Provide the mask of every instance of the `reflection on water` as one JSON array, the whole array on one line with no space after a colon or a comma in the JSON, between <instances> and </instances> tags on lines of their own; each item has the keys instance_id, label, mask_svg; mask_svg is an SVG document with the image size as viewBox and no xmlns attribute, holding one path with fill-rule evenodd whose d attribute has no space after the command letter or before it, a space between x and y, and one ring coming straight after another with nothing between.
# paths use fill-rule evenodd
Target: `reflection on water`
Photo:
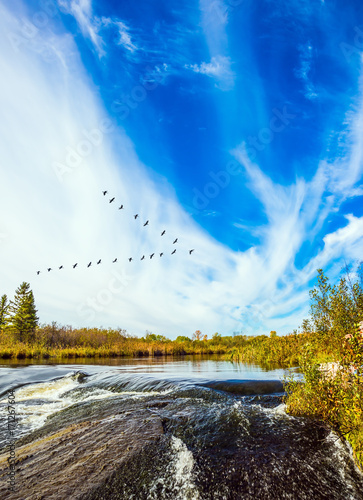
<instances>
[{"instance_id":1,"label":"reflection on water","mask_svg":"<svg viewBox=\"0 0 363 500\"><path fill-rule=\"evenodd\" d=\"M183 356L168 356L135 358L129 357L99 358L84 358L64 359L54 358L46 360L27 359L23 360L0 360L0 374L10 368L21 368L34 366L51 369L51 367L67 367L70 369L78 369L83 368L89 371L91 366L98 367L118 367L130 373L154 373L185 376L188 375L203 376L215 374L219 378L224 378L239 374L247 377L245 378L261 379L280 378L290 373L299 371L297 367L287 369L275 364L267 364L263 366L247 363L240 363L227 360L220 355L187 355Z\"/></svg>"}]
</instances>

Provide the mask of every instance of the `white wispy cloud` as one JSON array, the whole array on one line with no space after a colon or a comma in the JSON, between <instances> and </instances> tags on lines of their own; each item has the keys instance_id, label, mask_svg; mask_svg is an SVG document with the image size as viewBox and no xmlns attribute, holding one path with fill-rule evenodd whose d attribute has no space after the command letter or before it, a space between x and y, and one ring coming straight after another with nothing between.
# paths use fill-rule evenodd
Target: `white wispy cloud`
<instances>
[{"instance_id":1,"label":"white wispy cloud","mask_svg":"<svg viewBox=\"0 0 363 500\"><path fill-rule=\"evenodd\" d=\"M340 262L334 269L335 277L340 271L342 259L345 258L349 261L360 259L363 251L363 218L358 218L351 215L345 216L349 224L331 233L326 234L322 239L323 246L316 256L301 270L297 270L294 263L297 253L305 241L316 239L324 223L331 214L338 210L345 199L341 194L339 183L335 193L326 196L326 190L331 188L331 183L335 176L334 170L322 162L316 174L309 183L299 178L294 185L282 186L274 183L258 166L250 161L245 151L245 147L242 145L234 151L234 155L244 167L249 179L249 187L262 204L269 222L264 229L263 252L267 260L266 271L271 279L274 275L273 287L277 290L279 281L286 279L286 283L277 294L279 298L277 309L282 314L281 304L285 303L288 297L296 295L299 288L313 278L318 268L323 268L336 262ZM356 155L353 147L352 156ZM354 177L350 180L354 184Z\"/></svg>"},{"instance_id":2,"label":"white wispy cloud","mask_svg":"<svg viewBox=\"0 0 363 500\"><path fill-rule=\"evenodd\" d=\"M311 70L313 58L313 46L309 43L304 46L299 46L300 58L300 65L295 70L295 74L298 78L302 80L304 84L304 94L307 99L312 100L317 99L318 95L311 79Z\"/></svg>"},{"instance_id":3,"label":"white wispy cloud","mask_svg":"<svg viewBox=\"0 0 363 500\"><path fill-rule=\"evenodd\" d=\"M92 43L100 57L105 56L104 44L99 32L100 25L99 24L99 20L93 16L91 0L57 0L62 10L72 15L76 20L84 37L89 39Z\"/></svg>"},{"instance_id":4,"label":"white wispy cloud","mask_svg":"<svg viewBox=\"0 0 363 500\"><path fill-rule=\"evenodd\" d=\"M0 83L0 95L3 114L9 119L1 121L0 130L6 175L2 179L1 213L8 214L2 232L10 235L6 245L0 249L3 266L1 282L2 291L11 295L22 280L29 281L34 290L42 322L55 320L76 325L88 324L119 325L141 334L147 327L172 336L180 332L189 334L202 323L205 330L214 331L219 326L231 327L230 305L219 301L224 287L223 278L234 265L232 253L203 232L181 208L174 196L172 187L155 186L136 156L133 146L123 132L116 129L100 138L100 128L106 116L87 77L72 38L61 36L52 40L62 57L45 64L36 52L21 51L14 53L8 50L9 43L4 34L0 39L0 67L8 76ZM108 189L126 208L119 212L102 197L101 189ZM16 30L16 17L5 10L0 23ZM113 282L124 269L129 278L125 289ZM140 262L141 253L147 254L165 252L162 258ZM138 212L142 221L150 219L150 227L144 228L132 218ZM176 256L170 256L174 237L179 237ZM120 156L114 157L113 143L117 143ZM166 229L168 236L160 237L161 229ZM85 268L89 260L94 263L90 269ZM130 264L127 260L131 255L136 260ZM192 257L188 254L191 248L196 249ZM102 257L102 266L94 265ZM120 263L111 265L116 256ZM72 265L77 262L79 267L73 270ZM64 270L56 269L62 264Z\"/></svg>"},{"instance_id":5,"label":"white wispy cloud","mask_svg":"<svg viewBox=\"0 0 363 500\"><path fill-rule=\"evenodd\" d=\"M129 31L129 29L124 22L120 21L115 21L115 25L116 25L119 31L119 40L118 44L123 46L128 50L132 52L134 52L138 49L136 45L132 42L131 37Z\"/></svg>"},{"instance_id":6,"label":"white wispy cloud","mask_svg":"<svg viewBox=\"0 0 363 500\"><path fill-rule=\"evenodd\" d=\"M204 62L197 64L186 64L185 68L193 71L197 73L203 74L212 78L216 80L218 87L222 90L229 90L234 87L235 75L231 68L231 61L229 57L221 56L215 56L217 57L212 57L210 63Z\"/></svg>"},{"instance_id":7,"label":"white wispy cloud","mask_svg":"<svg viewBox=\"0 0 363 500\"><path fill-rule=\"evenodd\" d=\"M97 17L93 13L91 0L58 0L59 5L63 11L73 16L76 20L84 37L89 39L92 43L99 57L106 56L106 45L102 36L102 30L107 29L114 29L117 31L116 44L123 47L128 51L132 53L138 50L137 46L132 40L130 33L130 29L124 21L117 19L106 17Z\"/></svg>"},{"instance_id":8,"label":"white wispy cloud","mask_svg":"<svg viewBox=\"0 0 363 500\"><path fill-rule=\"evenodd\" d=\"M98 22L100 26L100 29L107 27L107 28L116 29L117 34L116 41L117 45L124 47L128 51L132 53L138 50L137 46L132 40L129 26L123 21L118 20L107 17L101 17L103 18L98 18Z\"/></svg>"},{"instance_id":9,"label":"white wispy cloud","mask_svg":"<svg viewBox=\"0 0 363 500\"><path fill-rule=\"evenodd\" d=\"M201 23L211 59L209 62L203 62L199 64L192 64L187 67L198 73L204 74L215 79L217 87L223 90L231 90L234 86L236 76L232 68L233 63L229 55L228 40L226 29L228 22L228 11L230 5L222 0L218 0L211 2L208 0L200 0L199 5L201 16Z\"/></svg>"}]
</instances>

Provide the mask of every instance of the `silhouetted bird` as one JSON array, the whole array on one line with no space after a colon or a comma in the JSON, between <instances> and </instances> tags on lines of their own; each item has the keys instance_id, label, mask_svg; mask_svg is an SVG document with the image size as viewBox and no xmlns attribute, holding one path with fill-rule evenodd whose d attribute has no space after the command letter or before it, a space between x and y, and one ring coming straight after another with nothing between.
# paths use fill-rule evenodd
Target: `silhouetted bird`
<instances>
[{"instance_id":1,"label":"silhouetted bird","mask_svg":"<svg viewBox=\"0 0 363 500\"><path fill-rule=\"evenodd\" d=\"M40 271L37 271L37 275L41 274L40 273Z\"/></svg>"},{"instance_id":2,"label":"silhouetted bird","mask_svg":"<svg viewBox=\"0 0 363 500\"><path fill-rule=\"evenodd\" d=\"M76 268L77 264L77 263L73 265L73 268Z\"/></svg>"},{"instance_id":3,"label":"silhouetted bird","mask_svg":"<svg viewBox=\"0 0 363 500\"><path fill-rule=\"evenodd\" d=\"M97 265L101 263L101 259L99 259L99 262L98 260Z\"/></svg>"},{"instance_id":4,"label":"silhouetted bird","mask_svg":"<svg viewBox=\"0 0 363 500\"><path fill-rule=\"evenodd\" d=\"M136 214L134 215L135 221L138 217L138 214Z\"/></svg>"},{"instance_id":5,"label":"silhouetted bird","mask_svg":"<svg viewBox=\"0 0 363 500\"><path fill-rule=\"evenodd\" d=\"M117 258L116 258L111 262L116 263L117 262Z\"/></svg>"},{"instance_id":6,"label":"silhouetted bird","mask_svg":"<svg viewBox=\"0 0 363 500\"><path fill-rule=\"evenodd\" d=\"M177 243L178 239L177 237L173 242L173 244Z\"/></svg>"},{"instance_id":7,"label":"silhouetted bird","mask_svg":"<svg viewBox=\"0 0 363 500\"><path fill-rule=\"evenodd\" d=\"M124 204L120 205L119 210L123 209L123 205Z\"/></svg>"},{"instance_id":8,"label":"silhouetted bird","mask_svg":"<svg viewBox=\"0 0 363 500\"><path fill-rule=\"evenodd\" d=\"M91 266L92 262L89 262L88 266L87 264L87 268L89 268Z\"/></svg>"},{"instance_id":9,"label":"silhouetted bird","mask_svg":"<svg viewBox=\"0 0 363 500\"><path fill-rule=\"evenodd\" d=\"M48 268L48 272L52 270L52 268Z\"/></svg>"},{"instance_id":10,"label":"silhouetted bird","mask_svg":"<svg viewBox=\"0 0 363 500\"><path fill-rule=\"evenodd\" d=\"M162 237L164 235L166 231L164 229L161 234Z\"/></svg>"},{"instance_id":11,"label":"silhouetted bird","mask_svg":"<svg viewBox=\"0 0 363 500\"><path fill-rule=\"evenodd\" d=\"M62 264L59 268L59 269L63 269L63 265Z\"/></svg>"},{"instance_id":12,"label":"silhouetted bird","mask_svg":"<svg viewBox=\"0 0 363 500\"><path fill-rule=\"evenodd\" d=\"M189 249L189 254L191 254L194 250L195 249L191 249L190 251Z\"/></svg>"},{"instance_id":13,"label":"silhouetted bird","mask_svg":"<svg viewBox=\"0 0 363 500\"><path fill-rule=\"evenodd\" d=\"M106 190L107 191L103 191L103 195L105 196L106 195L108 191Z\"/></svg>"},{"instance_id":14,"label":"silhouetted bird","mask_svg":"<svg viewBox=\"0 0 363 500\"><path fill-rule=\"evenodd\" d=\"M144 254L140 260L144 260L145 258Z\"/></svg>"},{"instance_id":15,"label":"silhouetted bird","mask_svg":"<svg viewBox=\"0 0 363 500\"><path fill-rule=\"evenodd\" d=\"M176 248L175 250L170 254L174 254L176 252Z\"/></svg>"},{"instance_id":16,"label":"silhouetted bird","mask_svg":"<svg viewBox=\"0 0 363 500\"><path fill-rule=\"evenodd\" d=\"M110 199L109 202L110 203L112 203L115 199L115 197L114 197Z\"/></svg>"},{"instance_id":17,"label":"silhouetted bird","mask_svg":"<svg viewBox=\"0 0 363 500\"><path fill-rule=\"evenodd\" d=\"M143 226L145 227L146 226L149 224L149 220L147 220Z\"/></svg>"},{"instance_id":18,"label":"silhouetted bird","mask_svg":"<svg viewBox=\"0 0 363 500\"><path fill-rule=\"evenodd\" d=\"M160 253L160 257L164 256L163 255L163 253Z\"/></svg>"},{"instance_id":19,"label":"silhouetted bird","mask_svg":"<svg viewBox=\"0 0 363 500\"><path fill-rule=\"evenodd\" d=\"M130 258L128 259L129 261L130 262L134 259Z\"/></svg>"},{"instance_id":20,"label":"silhouetted bird","mask_svg":"<svg viewBox=\"0 0 363 500\"><path fill-rule=\"evenodd\" d=\"M150 259L152 259L154 255L154 254L153 252L150 256Z\"/></svg>"}]
</instances>

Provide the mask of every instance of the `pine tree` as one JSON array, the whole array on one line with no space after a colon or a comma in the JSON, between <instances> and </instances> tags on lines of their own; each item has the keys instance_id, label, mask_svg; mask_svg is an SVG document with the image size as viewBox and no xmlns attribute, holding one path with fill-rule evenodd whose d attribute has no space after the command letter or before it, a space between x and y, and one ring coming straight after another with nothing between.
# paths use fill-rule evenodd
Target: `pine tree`
<instances>
[{"instance_id":1,"label":"pine tree","mask_svg":"<svg viewBox=\"0 0 363 500\"><path fill-rule=\"evenodd\" d=\"M3 295L0 300L0 332L4 328L8 321L8 311L9 307L7 295Z\"/></svg>"},{"instance_id":2,"label":"pine tree","mask_svg":"<svg viewBox=\"0 0 363 500\"><path fill-rule=\"evenodd\" d=\"M29 283L23 282L18 288L15 293L14 301L11 301L9 309L11 314L10 322L12 331L16 339L20 341L29 341L33 340L36 328L38 324L38 320L33 293L30 289Z\"/></svg>"}]
</instances>

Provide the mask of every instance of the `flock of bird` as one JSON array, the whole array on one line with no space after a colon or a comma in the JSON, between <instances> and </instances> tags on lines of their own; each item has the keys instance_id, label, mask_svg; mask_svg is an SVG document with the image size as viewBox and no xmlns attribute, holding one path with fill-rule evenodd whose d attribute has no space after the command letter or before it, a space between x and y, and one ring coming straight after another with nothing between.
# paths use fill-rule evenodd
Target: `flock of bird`
<instances>
[{"instance_id":1,"label":"flock of bird","mask_svg":"<svg viewBox=\"0 0 363 500\"><path fill-rule=\"evenodd\" d=\"M124 209L124 205L122 204L118 207L119 211ZM145 220L147 221L143 225L144 228L149 225L149 220ZM115 197L112 197L109 201L110 204L115 201ZM149 254L149 259L152 259L155 255L155 253ZM102 261L100 258L96 263L96 265L101 265ZM127 261L131 262L136 259L132 258L134 257L129 257ZM163 236L167 233L165 229L161 232L161 236ZM86 267L89 268L93 265L91 260ZM139 218L139 214L136 214L133 216L135 220ZM172 244L176 244L179 240L176 237ZM116 257L111 263L117 263L118 259ZM71 266L75 269L78 265L78 262ZM63 264L57 268L60 270L64 269ZM106 189L105 191L102 191L104 197L108 192ZM160 259L164 255L164 251L159 254ZM140 260L145 260L146 256L143 254ZM170 253L173 255L176 253L176 248ZM194 249L189 250L190 255L193 253ZM50 266L47 270L49 272L53 270ZM42 271L37 271L38 276Z\"/></svg>"}]
</instances>

